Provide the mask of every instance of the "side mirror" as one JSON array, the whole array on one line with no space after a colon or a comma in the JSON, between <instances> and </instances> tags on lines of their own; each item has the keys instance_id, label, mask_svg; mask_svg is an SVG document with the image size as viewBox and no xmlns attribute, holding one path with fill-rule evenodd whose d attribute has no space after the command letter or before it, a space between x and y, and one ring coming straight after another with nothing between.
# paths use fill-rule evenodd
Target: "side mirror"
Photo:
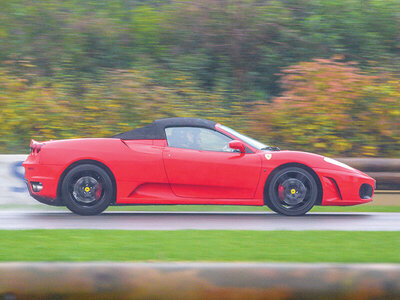
<instances>
[{"instance_id":1,"label":"side mirror","mask_svg":"<svg viewBox=\"0 0 400 300\"><path fill-rule=\"evenodd\" d=\"M242 153L245 153L246 149L245 150L245 145L240 141L236 140L232 140L234 141L229 142L229 147L232 149L238 150Z\"/></svg>"}]
</instances>

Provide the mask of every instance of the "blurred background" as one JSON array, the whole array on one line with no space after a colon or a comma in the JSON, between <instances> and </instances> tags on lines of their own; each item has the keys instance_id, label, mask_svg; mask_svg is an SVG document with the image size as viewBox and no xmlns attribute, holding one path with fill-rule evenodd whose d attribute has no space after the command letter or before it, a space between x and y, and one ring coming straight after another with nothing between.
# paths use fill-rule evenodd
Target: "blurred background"
<instances>
[{"instance_id":1,"label":"blurred background","mask_svg":"<svg viewBox=\"0 0 400 300\"><path fill-rule=\"evenodd\" d=\"M175 298L262 299L399 299L400 292L400 0L56 0L0 0L0 154L22 154L18 155L0 155L0 299L86 298L96 292L99 299L121 298L167 298L174 291ZM373 203L367 205L343 207L314 207L311 215L291 219L272 214L264 206L190 205L130 206L112 207L103 215L96 217L78 217L61 208L50 208L32 199L28 194L21 165L28 155L31 138L40 141L86 137L108 137L165 117L199 117L216 121L264 142L284 149L308 151L337 158L371 175L378 183ZM232 268L220 265L201 264L184 266L182 262L235 262ZM268 265L242 264L236 262L269 262ZM161 267L153 262L172 262ZM43 262L43 264L26 264L21 262Z\"/></svg>"},{"instance_id":2,"label":"blurred background","mask_svg":"<svg viewBox=\"0 0 400 300\"><path fill-rule=\"evenodd\" d=\"M30 139L42 140L85 137L105 137L143 125L159 118L180 116L208 118L232 127L251 136L284 149L299 149L337 157L350 156L400 157L400 0L273 0L269 1L231 0L176 1L172 0L116 0L76 1L9 0L0 2L0 153L27 153Z\"/></svg>"}]
</instances>

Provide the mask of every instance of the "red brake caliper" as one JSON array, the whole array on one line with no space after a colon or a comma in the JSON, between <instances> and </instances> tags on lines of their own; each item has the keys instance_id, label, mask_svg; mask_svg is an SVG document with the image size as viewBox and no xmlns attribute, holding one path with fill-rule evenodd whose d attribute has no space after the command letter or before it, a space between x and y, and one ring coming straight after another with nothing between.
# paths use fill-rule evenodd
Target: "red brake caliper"
<instances>
[{"instance_id":1,"label":"red brake caliper","mask_svg":"<svg viewBox=\"0 0 400 300\"><path fill-rule=\"evenodd\" d=\"M96 201L97 199L98 201L101 196L102 190L102 186L103 185L99 184L95 192Z\"/></svg>"},{"instance_id":2,"label":"red brake caliper","mask_svg":"<svg viewBox=\"0 0 400 300\"><path fill-rule=\"evenodd\" d=\"M284 192L284 187L281 185L278 186L278 192L279 198L282 202L283 201L285 197Z\"/></svg>"}]
</instances>

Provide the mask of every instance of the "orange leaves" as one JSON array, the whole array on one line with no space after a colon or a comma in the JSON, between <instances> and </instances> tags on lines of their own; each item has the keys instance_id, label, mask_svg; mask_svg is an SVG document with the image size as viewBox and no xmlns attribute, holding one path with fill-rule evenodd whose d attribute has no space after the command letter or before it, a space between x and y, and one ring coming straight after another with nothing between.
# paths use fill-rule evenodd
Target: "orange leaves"
<instances>
[{"instance_id":1,"label":"orange leaves","mask_svg":"<svg viewBox=\"0 0 400 300\"><path fill-rule=\"evenodd\" d=\"M310 62L304 62L283 70L281 82L285 90L280 97L272 99L272 103L262 103L251 113L253 130L260 136L268 136L270 142L286 147L318 152L322 154L356 156L370 155L385 156L400 154L400 99L399 80L395 78L389 78L385 75L374 76L363 72L351 62L341 62L342 57L334 57L330 59L316 59Z\"/></svg>"},{"instance_id":2,"label":"orange leaves","mask_svg":"<svg viewBox=\"0 0 400 300\"><path fill-rule=\"evenodd\" d=\"M84 137L104 137L133 128L163 117L199 117L214 120L242 130L247 119L250 126L246 132L268 143L277 145L283 148L305 150L333 156L400 156L400 80L386 74L368 74L352 63L341 61L339 56L329 59L321 59L300 63L283 70L281 80L284 90L280 97L273 98L271 102L260 102L245 106L232 101L232 95L228 96L223 90L208 91L197 87L190 77L179 74L173 77L174 82L168 86L160 84L155 77L146 72L137 70L116 70L107 73L103 81L83 83L84 91L77 99L66 84L55 85L47 81L43 82L39 79L27 81L0 70L0 127L2 131L0 138L0 152L21 152L26 149L31 138L39 140Z\"/></svg>"},{"instance_id":3,"label":"orange leaves","mask_svg":"<svg viewBox=\"0 0 400 300\"><path fill-rule=\"evenodd\" d=\"M30 84L25 81L10 75L0 69L0 127L2 131L0 138L0 153L22 153L27 151L30 139L42 140L84 137L107 137L151 122L159 118L180 116L209 118L230 125L236 122L241 123L238 116L241 109L240 105L227 106L221 93L216 93L207 92L198 88L187 77L180 77L174 86L169 87L158 84L154 78L148 77L146 72L135 70L116 70L109 73L104 81L89 84L85 84L85 93L78 98L74 97L68 87L61 85L53 86L48 82L34 82Z\"/></svg>"}]
</instances>

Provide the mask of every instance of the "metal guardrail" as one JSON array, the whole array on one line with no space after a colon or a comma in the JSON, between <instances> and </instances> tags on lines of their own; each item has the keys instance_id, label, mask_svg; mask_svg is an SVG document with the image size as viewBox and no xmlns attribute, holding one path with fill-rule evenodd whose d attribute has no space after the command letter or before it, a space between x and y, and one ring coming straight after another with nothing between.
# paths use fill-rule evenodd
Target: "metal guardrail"
<instances>
[{"instance_id":1,"label":"metal guardrail","mask_svg":"<svg viewBox=\"0 0 400 300\"><path fill-rule=\"evenodd\" d=\"M392 158L338 158L336 159L366 173L377 181L377 190L400 190L400 159Z\"/></svg>"},{"instance_id":2,"label":"metal guardrail","mask_svg":"<svg viewBox=\"0 0 400 300\"><path fill-rule=\"evenodd\" d=\"M386 265L368 264L364 265L342 264L269 264L245 263L1 263L0 268L0 299L129 299L396 299L400 298L400 265Z\"/></svg>"}]
</instances>

